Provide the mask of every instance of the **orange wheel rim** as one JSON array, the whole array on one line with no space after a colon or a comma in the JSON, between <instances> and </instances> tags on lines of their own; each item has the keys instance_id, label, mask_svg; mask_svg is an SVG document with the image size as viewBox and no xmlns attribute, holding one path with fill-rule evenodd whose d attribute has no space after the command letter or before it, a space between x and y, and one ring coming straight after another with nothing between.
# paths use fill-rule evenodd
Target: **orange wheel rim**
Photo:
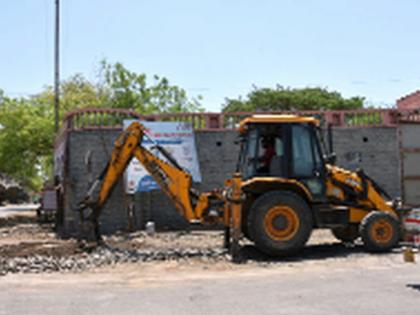
<instances>
[{"instance_id":1,"label":"orange wheel rim","mask_svg":"<svg viewBox=\"0 0 420 315\"><path fill-rule=\"evenodd\" d=\"M375 221L372 225L370 234L371 234L372 239L381 244L387 243L392 240L393 234L393 227L390 222L384 219L382 219Z\"/></svg>"},{"instance_id":2,"label":"orange wheel rim","mask_svg":"<svg viewBox=\"0 0 420 315\"><path fill-rule=\"evenodd\" d=\"M276 206L270 209L267 213L264 218L264 227L265 231L271 239L281 241L285 241L289 240L294 237L298 230L300 225L299 219L295 211L291 208L287 206L281 205L283 206Z\"/></svg>"}]
</instances>

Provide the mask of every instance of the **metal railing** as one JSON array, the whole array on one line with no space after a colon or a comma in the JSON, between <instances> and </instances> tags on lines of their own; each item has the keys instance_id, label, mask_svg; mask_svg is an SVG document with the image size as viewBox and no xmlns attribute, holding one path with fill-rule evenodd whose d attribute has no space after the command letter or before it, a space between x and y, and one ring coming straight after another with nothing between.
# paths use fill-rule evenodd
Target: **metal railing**
<instances>
[{"instance_id":1,"label":"metal railing","mask_svg":"<svg viewBox=\"0 0 420 315\"><path fill-rule=\"evenodd\" d=\"M406 123L420 123L420 109L416 110L400 110L398 114L399 114L399 121Z\"/></svg>"},{"instance_id":2,"label":"metal railing","mask_svg":"<svg viewBox=\"0 0 420 315\"><path fill-rule=\"evenodd\" d=\"M102 128L121 128L125 119L143 119L144 117L140 114L130 110L118 109L81 109L69 113L64 117L63 122L63 126L68 129L72 130L87 129L91 128L95 129Z\"/></svg>"},{"instance_id":3,"label":"metal railing","mask_svg":"<svg viewBox=\"0 0 420 315\"><path fill-rule=\"evenodd\" d=\"M348 128L373 127L392 127L397 125L403 114L395 109L374 109L352 110L320 111L284 111L262 112L257 113L253 112L217 113L173 113L146 115L141 114L131 110L119 109L82 109L71 112L66 115L63 121L62 128L69 130L76 130L118 128L122 128L124 119L138 119L148 121L169 121L190 122L195 130L218 130L235 129L241 120L253 114L293 114L305 116L313 116L324 122L329 123L336 127ZM420 121L420 115L411 113L404 112L405 119L416 121Z\"/></svg>"}]
</instances>

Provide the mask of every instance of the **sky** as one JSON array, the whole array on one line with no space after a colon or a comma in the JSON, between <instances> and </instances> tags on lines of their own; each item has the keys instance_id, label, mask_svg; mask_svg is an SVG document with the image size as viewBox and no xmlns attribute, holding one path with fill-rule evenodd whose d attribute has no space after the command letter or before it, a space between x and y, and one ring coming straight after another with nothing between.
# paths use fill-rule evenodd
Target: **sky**
<instances>
[{"instance_id":1,"label":"sky","mask_svg":"<svg viewBox=\"0 0 420 315\"><path fill-rule=\"evenodd\" d=\"M369 105L392 106L399 97L420 89L420 46L419 33L420 1L412 0L393 1L389 0L221 0L148 0L61 0L61 79L80 73L95 81L99 62L105 58L110 62L122 62L128 69L151 76L155 74L167 77L170 83L184 88L190 96L202 95L206 111L219 111L225 99L246 96L254 87L273 87L277 84L290 88L321 87L342 93L345 97L365 96ZM26 96L40 92L42 88L53 83L54 0L0 0L0 88L9 96Z\"/></svg>"}]
</instances>

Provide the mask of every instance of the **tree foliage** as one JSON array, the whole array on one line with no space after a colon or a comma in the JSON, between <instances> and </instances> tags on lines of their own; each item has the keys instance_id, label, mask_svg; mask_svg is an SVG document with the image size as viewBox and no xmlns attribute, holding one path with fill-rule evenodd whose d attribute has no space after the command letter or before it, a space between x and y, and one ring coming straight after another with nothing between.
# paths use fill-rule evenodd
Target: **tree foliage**
<instances>
[{"instance_id":1,"label":"tree foliage","mask_svg":"<svg viewBox=\"0 0 420 315\"><path fill-rule=\"evenodd\" d=\"M0 124L4 127L0 131L0 172L11 176L25 185L34 189L40 186L43 176L47 175L49 167L52 163L52 139L53 131L52 109L48 106L43 104L35 105L30 101L23 99L12 99L5 97L0 101Z\"/></svg>"},{"instance_id":2,"label":"tree foliage","mask_svg":"<svg viewBox=\"0 0 420 315\"><path fill-rule=\"evenodd\" d=\"M148 114L152 113L179 112L190 112L203 110L199 102L200 99L188 98L185 90L176 86L170 85L167 78L154 75L152 83L148 83L146 74L138 74L127 69L120 63L110 64L104 61L101 64L101 68L99 73L101 85L99 89L101 95L106 101L102 104L106 104L110 107L117 108L128 108L136 110L138 112Z\"/></svg>"},{"instance_id":3,"label":"tree foliage","mask_svg":"<svg viewBox=\"0 0 420 315\"><path fill-rule=\"evenodd\" d=\"M272 111L295 110L317 110L330 109L334 110L339 109L357 109L363 107L364 98L361 97L343 98L341 94L337 92L332 92L322 88L306 88L296 89L286 88L278 85L274 88L260 88L254 87L252 91L244 99L240 97L236 99L226 99L225 103L222 107L223 112L254 111Z\"/></svg>"},{"instance_id":4,"label":"tree foliage","mask_svg":"<svg viewBox=\"0 0 420 315\"><path fill-rule=\"evenodd\" d=\"M103 106L103 100L102 100L94 83L89 81L80 74L77 74L61 82L60 87L60 112L61 116L70 111L81 108L95 108ZM54 104L54 92L53 87L47 86L43 91L27 100L37 106L46 106L52 109Z\"/></svg>"},{"instance_id":5,"label":"tree foliage","mask_svg":"<svg viewBox=\"0 0 420 315\"><path fill-rule=\"evenodd\" d=\"M42 182L49 177L52 169L52 161L54 137L54 93L52 87L48 86L38 94L24 98L8 98L0 89L0 164L0 172L11 176L25 185L34 189L39 188ZM169 83L168 79L155 75L149 84L145 74L140 74L128 70L121 63L111 64L103 61L100 66L99 74L96 82L92 82L81 75L77 74L61 82L60 101L60 116L62 117L69 111L81 108L92 108L105 107L133 109L143 114L173 112L202 111L199 99L189 98L183 89Z\"/></svg>"}]
</instances>

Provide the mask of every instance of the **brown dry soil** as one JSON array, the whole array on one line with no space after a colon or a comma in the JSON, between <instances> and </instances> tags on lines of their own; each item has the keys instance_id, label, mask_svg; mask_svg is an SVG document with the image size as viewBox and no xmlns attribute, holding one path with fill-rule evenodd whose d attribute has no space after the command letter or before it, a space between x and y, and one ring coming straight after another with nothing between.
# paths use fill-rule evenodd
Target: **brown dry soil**
<instances>
[{"instance_id":1,"label":"brown dry soil","mask_svg":"<svg viewBox=\"0 0 420 315\"><path fill-rule=\"evenodd\" d=\"M38 223L34 213L29 212L5 218L0 218L0 256L5 257L23 257L39 255L58 257L63 257L79 254L83 252L75 239L69 239L65 240L57 237L53 230L53 225L50 223ZM166 232L158 233L152 237L148 236L143 232L123 233L121 232L111 236L105 236L105 243L113 248L132 250L140 249L145 250L186 249L210 249L222 246L223 240L222 232L218 231L198 231L188 232L180 231L178 232ZM311 240L310 244L330 243L335 242L328 231L318 231Z\"/></svg>"},{"instance_id":2,"label":"brown dry soil","mask_svg":"<svg viewBox=\"0 0 420 315\"><path fill-rule=\"evenodd\" d=\"M36 216L32 211L27 213L0 218L0 257L7 258L32 256L36 255L60 257L73 255L81 251L74 240L62 240L57 238L52 228L52 224L38 224Z\"/></svg>"},{"instance_id":3,"label":"brown dry soil","mask_svg":"<svg viewBox=\"0 0 420 315\"><path fill-rule=\"evenodd\" d=\"M418 295L418 264L403 263L402 254L397 250L391 253L374 255L364 252L360 244L347 247L335 240L328 230L315 230L308 244L300 255L286 259L272 259L261 254L250 244L243 243L242 253L247 259L245 264L233 264L225 254L210 258L199 256L177 259L125 262L95 266L80 270L62 270L58 272L26 273L9 273L0 278L0 314L91 314L95 313L124 314L146 313L151 314L189 314L193 313L230 314L280 314L416 314ZM11 219L0 219L0 259L36 255L63 257L83 255L75 240L57 239L50 224L38 224L32 214ZM180 232L166 232L150 237L141 232L119 234L104 238L109 247L125 249L160 251L169 249L180 250L221 248L223 237L221 232L194 231L190 233Z\"/></svg>"},{"instance_id":4,"label":"brown dry soil","mask_svg":"<svg viewBox=\"0 0 420 315\"><path fill-rule=\"evenodd\" d=\"M0 256L5 258L24 257L39 255L44 256L65 257L84 253L76 239L69 239L65 240L57 237L53 230L53 224L49 223L38 223L36 217L33 213L24 213L26 214L4 218L0 218ZM113 248L125 250L142 250L189 249L210 249L221 245L223 240L221 232L195 232L189 233L181 231L182 232L172 232L158 233L152 237L147 236L144 232L125 233L121 232L111 236L105 236L104 238L107 245Z\"/></svg>"},{"instance_id":5,"label":"brown dry soil","mask_svg":"<svg viewBox=\"0 0 420 315\"><path fill-rule=\"evenodd\" d=\"M83 251L75 239L64 240L57 237L53 230L53 225L49 223L38 223L34 212L30 212L12 217L0 218L0 257L5 258L40 256L65 257L83 255ZM365 253L361 245L346 246L337 241L328 230L315 230L312 235L307 245L300 255L286 259L272 259L261 254L249 242L243 241L242 255L248 263L266 263L328 260L333 261L341 261L348 260L362 264L382 260L401 261L401 255L398 250L384 255L373 255ZM176 250L195 249L200 250L221 248L223 241L222 231L194 231L192 232L171 232L157 233L154 237L147 236L144 232L122 233L105 237L105 243L110 247L125 250L139 250L160 251L170 249ZM215 264L222 264L222 260L218 260ZM190 259L191 263L197 259Z\"/></svg>"}]
</instances>

